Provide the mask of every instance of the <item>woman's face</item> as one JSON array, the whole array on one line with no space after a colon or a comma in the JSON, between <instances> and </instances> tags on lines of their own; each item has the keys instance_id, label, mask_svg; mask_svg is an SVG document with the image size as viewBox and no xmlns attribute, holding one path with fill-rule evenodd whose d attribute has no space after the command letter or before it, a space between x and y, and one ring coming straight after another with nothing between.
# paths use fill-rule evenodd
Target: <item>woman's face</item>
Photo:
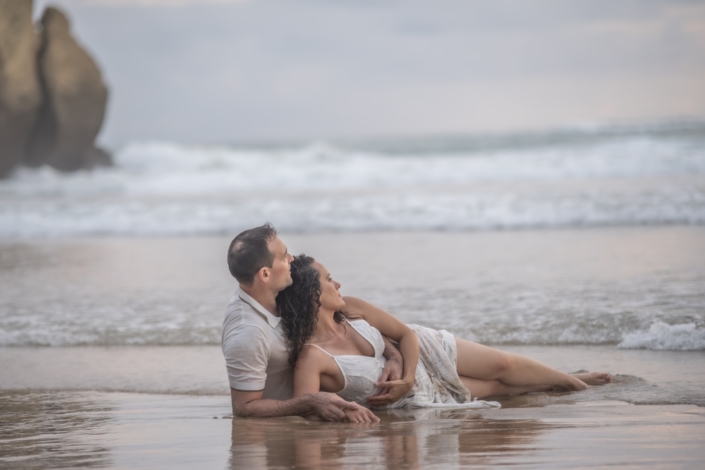
<instances>
[{"instance_id":1,"label":"woman's face","mask_svg":"<svg viewBox=\"0 0 705 470\"><path fill-rule=\"evenodd\" d=\"M341 310L345 305L345 304L339 291L341 284L333 280L327 269L320 263L316 261L312 266L320 273L321 292L320 299L321 307L333 311Z\"/></svg>"}]
</instances>

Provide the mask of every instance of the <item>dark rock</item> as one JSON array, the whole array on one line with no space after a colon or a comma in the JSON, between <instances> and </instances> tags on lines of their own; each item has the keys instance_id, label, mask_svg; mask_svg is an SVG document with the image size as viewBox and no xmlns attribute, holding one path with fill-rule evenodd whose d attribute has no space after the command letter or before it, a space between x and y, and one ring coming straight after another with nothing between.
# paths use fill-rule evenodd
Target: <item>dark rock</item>
<instances>
[{"instance_id":1,"label":"dark rock","mask_svg":"<svg viewBox=\"0 0 705 470\"><path fill-rule=\"evenodd\" d=\"M32 23L32 0L0 0L0 177L4 177L22 160L28 136L35 122L41 101L41 94L36 65L36 56L39 40Z\"/></svg>"},{"instance_id":2,"label":"dark rock","mask_svg":"<svg viewBox=\"0 0 705 470\"><path fill-rule=\"evenodd\" d=\"M69 171L101 165L110 164L110 155L95 147L94 142L103 122L107 101L108 92L96 63L71 35L69 22L64 14L56 8L48 7L40 20L42 25L41 44L37 60L43 95L42 107L29 139L25 161L26 165L37 166L46 163L62 171Z\"/></svg>"}]
</instances>

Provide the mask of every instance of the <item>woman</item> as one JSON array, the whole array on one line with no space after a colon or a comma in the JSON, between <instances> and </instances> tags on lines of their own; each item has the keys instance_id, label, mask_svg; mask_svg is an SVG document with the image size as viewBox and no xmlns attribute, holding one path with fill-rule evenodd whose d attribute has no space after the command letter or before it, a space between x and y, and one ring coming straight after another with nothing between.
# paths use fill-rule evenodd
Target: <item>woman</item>
<instances>
[{"instance_id":1,"label":"woman","mask_svg":"<svg viewBox=\"0 0 705 470\"><path fill-rule=\"evenodd\" d=\"M416 407L452 406L473 407L500 406L495 402L478 402L471 399L556 389L579 390L611 381L609 374L593 373L571 375L560 372L523 356L509 354L465 340L453 337L450 333L413 325L407 326L386 312L359 299L342 297L339 292L340 284L334 281L325 267L310 257L301 254L290 264L293 284L278 295L277 303L289 349L289 362L295 367L294 382L294 396L321 391L338 393L342 398L364 404ZM382 383L377 382L384 367L382 334L397 342L405 363L401 379ZM386 402L374 398L385 390ZM359 418L351 414L351 421Z\"/></svg>"}]
</instances>

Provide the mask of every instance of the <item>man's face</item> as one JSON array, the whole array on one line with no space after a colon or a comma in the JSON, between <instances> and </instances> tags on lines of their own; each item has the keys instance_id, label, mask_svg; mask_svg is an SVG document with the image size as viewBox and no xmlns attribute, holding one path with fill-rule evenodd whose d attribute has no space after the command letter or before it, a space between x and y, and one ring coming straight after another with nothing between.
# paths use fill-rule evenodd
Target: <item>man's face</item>
<instances>
[{"instance_id":1,"label":"man's face","mask_svg":"<svg viewBox=\"0 0 705 470\"><path fill-rule=\"evenodd\" d=\"M293 281L290 272L290 264L293 259L292 255L288 253L286 246L278 236L276 236L267 244L270 251L274 256L273 264L270 270L270 282L273 289L280 291L291 285Z\"/></svg>"}]
</instances>

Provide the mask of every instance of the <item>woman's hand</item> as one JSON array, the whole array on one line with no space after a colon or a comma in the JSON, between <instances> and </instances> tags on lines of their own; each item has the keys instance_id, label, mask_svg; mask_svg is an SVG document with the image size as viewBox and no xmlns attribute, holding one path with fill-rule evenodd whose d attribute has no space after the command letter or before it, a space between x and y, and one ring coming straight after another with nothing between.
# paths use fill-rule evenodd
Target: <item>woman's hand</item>
<instances>
[{"instance_id":1,"label":"woman's hand","mask_svg":"<svg viewBox=\"0 0 705 470\"><path fill-rule=\"evenodd\" d=\"M401 380L391 380L393 381L379 382L374 385L383 389L383 393L375 396L369 397L366 402L373 406L385 406L396 402L405 396L413 387L413 381Z\"/></svg>"},{"instance_id":2,"label":"woman's hand","mask_svg":"<svg viewBox=\"0 0 705 470\"><path fill-rule=\"evenodd\" d=\"M347 408L342 410L345 414L348 420L353 423L377 423L381 420L368 409L362 406L358 405L356 409L351 408Z\"/></svg>"}]
</instances>

